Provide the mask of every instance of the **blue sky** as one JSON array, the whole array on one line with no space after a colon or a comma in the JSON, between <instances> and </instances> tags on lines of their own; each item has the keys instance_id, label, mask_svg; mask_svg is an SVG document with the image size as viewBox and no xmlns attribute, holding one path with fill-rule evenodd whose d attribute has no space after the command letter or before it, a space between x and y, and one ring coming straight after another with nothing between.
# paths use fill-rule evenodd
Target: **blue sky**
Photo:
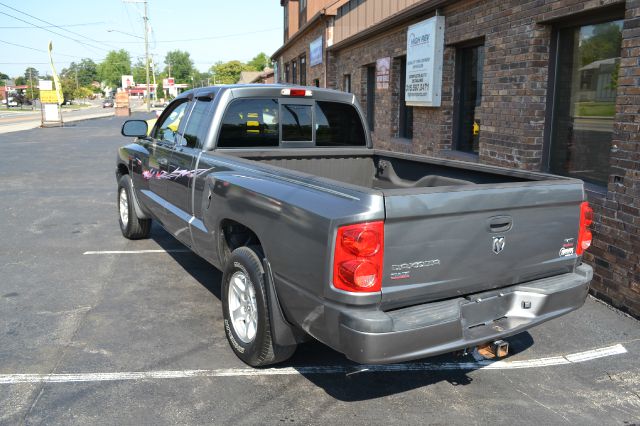
<instances>
[{"instance_id":1,"label":"blue sky","mask_svg":"<svg viewBox=\"0 0 640 426\"><path fill-rule=\"evenodd\" d=\"M46 50L49 40L53 41L54 60L59 71L71 62L87 57L99 62L109 50L123 48L129 51L134 64L138 57L144 57L144 42L140 37L144 36L142 17L143 5L123 2L119 0L82 1L78 0L42 1L30 0L0 0L0 72L13 76L22 75L28 66L32 65L43 74L50 72ZM271 55L282 43L282 10L278 0L249 0L237 1L215 0L191 0L187 1L149 0L149 20L152 31L150 38L150 51L159 67L164 67L164 57L167 51L177 49L189 51L198 70L204 71L217 61L239 60L246 61L263 51ZM32 26L15 18L41 26L48 25L35 17L64 28L47 27L56 34ZM19 44L36 50L15 46L7 43ZM25 12L33 17L20 13Z\"/></svg>"}]
</instances>

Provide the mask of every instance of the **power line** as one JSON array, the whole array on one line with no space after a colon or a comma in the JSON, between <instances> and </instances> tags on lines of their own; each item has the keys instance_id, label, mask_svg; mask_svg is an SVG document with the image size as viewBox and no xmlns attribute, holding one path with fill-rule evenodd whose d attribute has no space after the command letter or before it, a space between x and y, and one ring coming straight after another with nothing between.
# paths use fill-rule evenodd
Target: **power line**
<instances>
[{"instance_id":1,"label":"power line","mask_svg":"<svg viewBox=\"0 0 640 426\"><path fill-rule=\"evenodd\" d=\"M155 43L172 43L193 41L197 41L217 39L234 37L269 32L279 30L282 28L270 28L272 29L258 30L256 31L239 33L223 35L184 39L168 40L156 40ZM111 41L114 43L125 43L130 44L141 43L145 43L142 41Z\"/></svg>"},{"instance_id":2,"label":"power line","mask_svg":"<svg viewBox=\"0 0 640 426\"><path fill-rule=\"evenodd\" d=\"M43 49L40 49L15 43L2 40L0 40L0 43L4 43L10 45L39 52L48 53L48 51ZM62 56L64 56L76 58L82 58L81 56L64 54L62 53L57 53L57 55Z\"/></svg>"},{"instance_id":3,"label":"power line","mask_svg":"<svg viewBox=\"0 0 640 426\"><path fill-rule=\"evenodd\" d=\"M2 14L8 16L12 18L30 25L34 27L39 28L62 37L69 39L87 47L94 49L105 50L109 49L98 48L96 47L81 41L59 33L49 29L33 23L27 21L12 15L5 12L0 12Z\"/></svg>"},{"instance_id":4,"label":"power line","mask_svg":"<svg viewBox=\"0 0 640 426\"><path fill-rule=\"evenodd\" d=\"M38 21L42 22L60 29L74 35L79 36L86 39L91 41L97 43L98 41L86 36L73 31L69 30L57 25L47 21L39 18L28 13L17 9L4 3L0 2L0 5L4 6L10 9L27 16ZM46 27L41 27L44 28Z\"/></svg>"},{"instance_id":5,"label":"power line","mask_svg":"<svg viewBox=\"0 0 640 426\"><path fill-rule=\"evenodd\" d=\"M75 27L84 26L101 25L105 24L104 20L99 22L80 23L74 24L65 24L57 26L55 25L46 25L42 27L46 28L59 27L57 28L65 27ZM25 29L32 28L31 26L0 26L0 29Z\"/></svg>"}]
</instances>

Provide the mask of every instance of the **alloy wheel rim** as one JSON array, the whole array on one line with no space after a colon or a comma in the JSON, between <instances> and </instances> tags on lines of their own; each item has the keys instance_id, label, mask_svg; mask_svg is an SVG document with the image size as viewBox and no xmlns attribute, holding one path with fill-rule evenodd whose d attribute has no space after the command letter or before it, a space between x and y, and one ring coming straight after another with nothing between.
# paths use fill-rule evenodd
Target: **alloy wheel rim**
<instances>
[{"instance_id":1,"label":"alloy wheel rim","mask_svg":"<svg viewBox=\"0 0 640 426\"><path fill-rule=\"evenodd\" d=\"M236 335L243 343L250 343L254 340L257 333L257 306L254 287L251 281L243 271L238 271L231 275L228 292L228 304L231 324Z\"/></svg>"},{"instance_id":2,"label":"alloy wheel rim","mask_svg":"<svg viewBox=\"0 0 640 426\"><path fill-rule=\"evenodd\" d=\"M119 211L120 217L122 224L126 227L128 223L128 199L126 191L123 187L122 189L121 187L119 197Z\"/></svg>"}]
</instances>

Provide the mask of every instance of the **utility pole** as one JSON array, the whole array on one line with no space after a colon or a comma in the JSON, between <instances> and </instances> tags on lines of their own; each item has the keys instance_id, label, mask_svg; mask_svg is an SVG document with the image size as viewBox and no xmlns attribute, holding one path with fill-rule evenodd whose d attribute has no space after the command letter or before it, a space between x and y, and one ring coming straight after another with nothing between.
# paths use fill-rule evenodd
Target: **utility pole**
<instances>
[{"instance_id":1,"label":"utility pole","mask_svg":"<svg viewBox=\"0 0 640 426\"><path fill-rule=\"evenodd\" d=\"M148 0L123 0L123 2L128 3L144 3L144 13L143 17L144 25L144 32L145 54L146 81L146 94L145 99L146 101L147 111L150 111L150 104L149 100L150 96L150 81L149 58L148 27Z\"/></svg>"},{"instance_id":2,"label":"utility pole","mask_svg":"<svg viewBox=\"0 0 640 426\"><path fill-rule=\"evenodd\" d=\"M144 12L145 34L144 33L145 40L145 54L146 76L147 98L146 96L147 107L147 111L150 111L150 85L149 62L149 57L148 34L148 2L144 0Z\"/></svg>"},{"instance_id":3,"label":"utility pole","mask_svg":"<svg viewBox=\"0 0 640 426\"><path fill-rule=\"evenodd\" d=\"M31 93L32 111L35 107L34 105L35 103L34 98L33 85L32 74L32 70L30 66L29 71L29 77Z\"/></svg>"}]
</instances>

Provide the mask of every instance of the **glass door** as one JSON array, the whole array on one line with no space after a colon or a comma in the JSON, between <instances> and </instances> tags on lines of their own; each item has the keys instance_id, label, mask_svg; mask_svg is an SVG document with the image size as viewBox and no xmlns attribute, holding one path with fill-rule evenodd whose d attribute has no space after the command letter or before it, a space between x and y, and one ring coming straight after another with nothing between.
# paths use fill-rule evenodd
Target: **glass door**
<instances>
[{"instance_id":1,"label":"glass door","mask_svg":"<svg viewBox=\"0 0 640 426\"><path fill-rule=\"evenodd\" d=\"M456 98L456 123L454 129L455 146L457 150L475 154L479 154L479 145L480 123L476 116L476 108L481 105L484 58L484 44L456 49L456 62L457 74L455 90Z\"/></svg>"},{"instance_id":2,"label":"glass door","mask_svg":"<svg viewBox=\"0 0 640 426\"><path fill-rule=\"evenodd\" d=\"M622 36L622 20L563 29L558 32L554 106L548 169L554 173L579 178L592 183L606 186L610 171L609 160L615 112L617 86Z\"/></svg>"}]
</instances>

